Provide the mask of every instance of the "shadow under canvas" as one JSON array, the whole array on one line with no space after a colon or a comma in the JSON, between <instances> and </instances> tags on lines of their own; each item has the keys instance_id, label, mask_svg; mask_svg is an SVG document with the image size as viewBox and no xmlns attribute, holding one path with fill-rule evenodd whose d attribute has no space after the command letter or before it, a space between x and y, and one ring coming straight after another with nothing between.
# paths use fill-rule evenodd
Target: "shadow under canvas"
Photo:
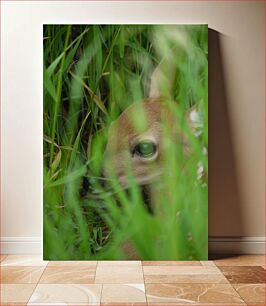
<instances>
[{"instance_id":1,"label":"shadow under canvas","mask_svg":"<svg viewBox=\"0 0 266 306\"><path fill-rule=\"evenodd\" d=\"M238 180L236 169L236 158L233 143L233 138L230 120L230 101L227 94L227 88L224 74L222 50L222 42L227 37L213 29L209 29L209 237L232 237L232 235L239 236L243 231L243 224L241 206L241 198L239 193Z\"/></svg>"}]
</instances>

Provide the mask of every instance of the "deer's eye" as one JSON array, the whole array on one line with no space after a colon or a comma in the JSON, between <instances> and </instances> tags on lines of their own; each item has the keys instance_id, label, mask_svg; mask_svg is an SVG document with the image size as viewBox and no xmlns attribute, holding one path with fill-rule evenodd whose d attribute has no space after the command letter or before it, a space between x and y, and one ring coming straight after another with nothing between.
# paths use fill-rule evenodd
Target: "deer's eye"
<instances>
[{"instance_id":1,"label":"deer's eye","mask_svg":"<svg viewBox=\"0 0 266 306\"><path fill-rule=\"evenodd\" d=\"M135 147L134 152L135 153L142 157L147 158L151 157L156 153L157 147L156 149L156 144L149 140L139 142Z\"/></svg>"}]
</instances>

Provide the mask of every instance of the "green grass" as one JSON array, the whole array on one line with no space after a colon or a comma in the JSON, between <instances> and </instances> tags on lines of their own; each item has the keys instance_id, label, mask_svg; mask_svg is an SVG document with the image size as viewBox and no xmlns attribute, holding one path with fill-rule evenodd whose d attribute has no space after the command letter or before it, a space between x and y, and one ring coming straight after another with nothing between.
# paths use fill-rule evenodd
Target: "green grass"
<instances>
[{"instance_id":1,"label":"green grass","mask_svg":"<svg viewBox=\"0 0 266 306\"><path fill-rule=\"evenodd\" d=\"M44 258L49 260L86 259L126 259L124 248L127 241L133 245L140 258L152 260L167 260L208 259L208 187L197 179L197 165L200 160L208 173L208 160L202 149L208 146L208 30L206 25L196 26L97 25L45 25L44 30L44 83L43 126L44 140L43 144L44 190ZM165 171L162 178L163 186L156 195L155 207L161 207L151 215L145 207L140 188L136 183L129 165L128 174L129 186L128 190L122 190L115 176L110 181L113 197L103 189L99 198L81 197L80 193L83 177L94 178L95 190L101 188L97 179L103 164L102 158L107 138L109 125L132 103L147 97L149 89L149 78L153 70L166 55L172 57L171 66L176 72L174 83L173 94L175 103L169 106L178 119L183 118L187 110L195 104L201 110L203 121L202 135L197 139L184 123L183 130L189 140L192 151L190 157L184 157L178 145L170 147L166 157Z\"/></svg>"}]
</instances>

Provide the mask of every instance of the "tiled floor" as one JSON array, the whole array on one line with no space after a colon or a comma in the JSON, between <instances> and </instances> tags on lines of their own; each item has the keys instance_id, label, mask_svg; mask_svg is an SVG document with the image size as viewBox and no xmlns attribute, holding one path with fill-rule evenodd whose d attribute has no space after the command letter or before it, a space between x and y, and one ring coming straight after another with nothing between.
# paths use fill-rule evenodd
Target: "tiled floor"
<instances>
[{"instance_id":1,"label":"tiled floor","mask_svg":"<svg viewBox=\"0 0 266 306\"><path fill-rule=\"evenodd\" d=\"M265 306L265 259L263 255L249 255L223 258L218 260L202 261L142 261L117 261L113 262L107 261L68 261L48 262L42 261L41 256L35 255L1 255L1 305L106 305L110 306L121 305L155 306L172 305L206 305L235 306L240 305Z\"/></svg>"}]
</instances>

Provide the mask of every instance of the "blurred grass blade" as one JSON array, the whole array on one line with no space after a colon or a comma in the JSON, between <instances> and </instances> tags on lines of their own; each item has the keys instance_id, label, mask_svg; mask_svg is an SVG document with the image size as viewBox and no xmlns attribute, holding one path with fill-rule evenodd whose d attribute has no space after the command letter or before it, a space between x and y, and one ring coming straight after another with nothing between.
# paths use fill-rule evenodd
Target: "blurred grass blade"
<instances>
[{"instance_id":1,"label":"blurred grass blade","mask_svg":"<svg viewBox=\"0 0 266 306\"><path fill-rule=\"evenodd\" d=\"M47 73L49 77L51 77L59 63L64 56L65 52L69 49L76 43L75 47L73 49L69 54L69 56L66 61L66 63L70 64L71 60L71 56L73 58L80 43L82 38L89 30L89 28L87 28L75 39L68 45L64 52L63 52L51 63L47 69ZM66 66L67 68L67 65Z\"/></svg>"},{"instance_id":2,"label":"blurred grass blade","mask_svg":"<svg viewBox=\"0 0 266 306\"><path fill-rule=\"evenodd\" d=\"M72 172L65 176L58 179L54 182L50 182L43 187L45 188L49 188L66 184L67 183L69 183L81 178L81 177L85 175L87 171L87 165L83 165L83 166L76 170Z\"/></svg>"},{"instance_id":3,"label":"blurred grass blade","mask_svg":"<svg viewBox=\"0 0 266 306\"><path fill-rule=\"evenodd\" d=\"M49 163L51 167L51 165L53 160L54 150L55 132L57 119L58 111L60 103L62 91L62 84L63 72L63 68L65 60L66 52L67 47L70 36L71 30L71 26L68 26L65 40L63 56L62 58L61 65L59 73L58 81L57 86L56 100L55 101L53 117L51 131L51 137L52 141L50 149L50 161Z\"/></svg>"},{"instance_id":4,"label":"blurred grass blade","mask_svg":"<svg viewBox=\"0 0 266 306\"><path fill-rule=\"evenodd\" d=\"M73 150L73 148L68 146L60 146L56 143L54 141L54 146L61 149L69 150ZM52 139L48 136L44 134L43 136L43 140L46 142L51 144L52 143Z\"/></svg>"},{"instance_id":5,"label":"blurred grass blade","mask_svg":"<svg viewBox=\"0 0 266 306\"><path fill-rule=\"evenodd\" d=\"M64 55L64 53L63 53L59 55L47 69L47 73L50 78L54 72L56 68L60 62Z\"/></svg>"},{"instance_id":6,"label":"blurred grass blade","mask_svg":"<svg viewBox=\"0 0 266 306\"><path fill-rule=\"evenodd\" d=\"M43 67L43 73L44 71L43 75L44 81L43 79L44 85L44 89L50 94L54 101L56 101L56 90L53 83L51 79L51 77L48 73L45 67Z\"/></svg>"},{"instance_id":7,"label":"blurred grass blade","mask_svg":"<svg viewBox=\"0 0 266 306\"><path fill-rule=\"evenodd\" d=\"M61 160L62 154L61 150L59 148L58 152L55 157L50 169L51 169L51 174L54 174L55 171L59 165Z\"/></svg>"},{"instance_id":8,"label":"blurred grass blade","mask_svg":"<svg viewBox=\"0 0 266 306\"><path fill-rule=\"evenodd\" d=\"M83 121L77 136L74 144L73 149L71 153L71 156L69 164L69 168L71 169L73 165L76 158L77 152L80 142L82 133L86 123L91 113L90 111L89 111Z\"/></svg>"},{"instance_id":9,"label":"blurred grass blade","mask_svg":"<svg viewBox=\"0 0 266 306\"><path fill-rule=\"evenodd\" d=\"M87 90L91 97L95 102L101 111L106 115L107 115L107 110L104 104L101 100L90 88L85 82L71 71L69 71L69 72L73 78L77 80L80 84L82 84L85 89Z\"/></svg>"}]
</instances>

